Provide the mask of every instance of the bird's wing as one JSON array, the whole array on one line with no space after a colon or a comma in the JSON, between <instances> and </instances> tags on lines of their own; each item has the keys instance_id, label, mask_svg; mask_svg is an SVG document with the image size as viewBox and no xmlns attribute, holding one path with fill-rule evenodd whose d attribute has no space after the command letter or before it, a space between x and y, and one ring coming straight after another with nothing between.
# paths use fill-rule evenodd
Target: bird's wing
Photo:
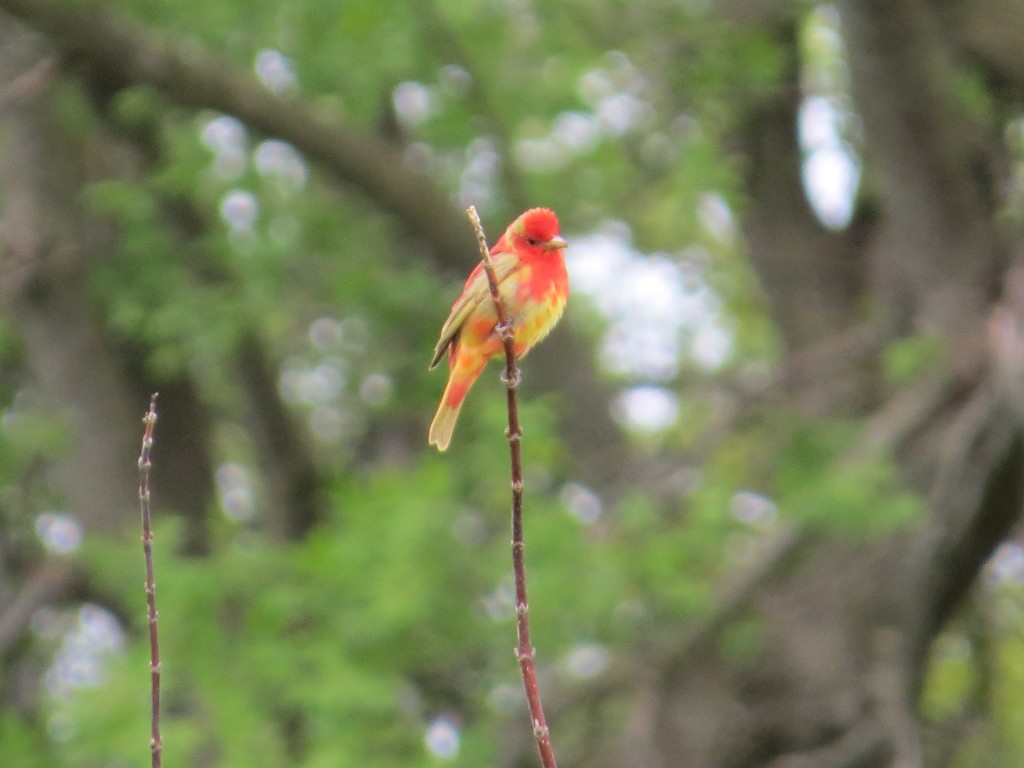
<instances>
[{"instance_id":1,"label":"bird's wing","mask_svg":"<svg viewBox=\"0 0 1024 768\"><path fill-rule=\"evenodd\" d=\"M433 369L437 365L461 330L465 322L482 301L490 299L490 290L486 273L481 262L476 267L467 280L462 293L453 306L450 313L441 330L440 337L436 345L429 369ZM520 265L520 258L515 252L507 251L491 255L498 285L502 285L505 281Z\"/></svg>"}]
</instances>

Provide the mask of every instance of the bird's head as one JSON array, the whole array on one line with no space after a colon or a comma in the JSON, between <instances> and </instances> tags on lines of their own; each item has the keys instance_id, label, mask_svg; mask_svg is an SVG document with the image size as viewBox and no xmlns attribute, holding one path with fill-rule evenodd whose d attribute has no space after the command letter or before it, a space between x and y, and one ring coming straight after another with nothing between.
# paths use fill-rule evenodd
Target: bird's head
<instances>
[{"instance_id":1,"label":"bird's head","mask_svg":"<svg viewBox=\"0 0 1024 768\"><path fill-rule=\"evenodd\" d=\"M507 229L504 238L513 249L520 251L558 251L566 247L567 243L559 234L559 226L556 214L548 208L533 208L520 215Z\"/></svg>"}]
</instances>

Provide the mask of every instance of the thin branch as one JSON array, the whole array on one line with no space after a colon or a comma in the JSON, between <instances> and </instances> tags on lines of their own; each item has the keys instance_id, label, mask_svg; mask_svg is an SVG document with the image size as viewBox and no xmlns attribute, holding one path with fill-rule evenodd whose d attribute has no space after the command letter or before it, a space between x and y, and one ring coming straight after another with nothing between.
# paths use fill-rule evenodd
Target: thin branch
<instances>
[{"instance_id":1,"label":"thin branch","mask_svg":"<svg viewBox=\"0 0 1024 768\"><path fill-rule=\"evenodd\" d=\"M508 428L506 433L510 453L512 496L512 553L516 599L517 648L516 655L521 670L533 731L543 768L557 768L539 689L534 660L534 649L530 640L522 515L523 486L521 452L521 431L518 414L517 389L521 376L517 363L514 345L514 330L502 297L479 216L474 206L469 206L467 213L474 230L498 319L497 330L501 337L504 349L506 366L503 378L507 389Z\"/></svg>"},{"instance_id":2,"label":"thin branch","mask_svg":"<svg viewBox=\"0 0 1024 768\"><path fill-rule=\"evenodd\" d=\"M147 618L150 646L151 702L151 742L152 768L160 768L162 755L162 740L160 730L160 657L157 626L157 617L152 549L153 538L151 529L150 488L151 453L155 425L157 420L156 406L157 392L151 396L149 408L143 419L145 429L138 463L140 478L139 494L142 530L142 537L146 575L145 587L147 606Z\"/></svg>"},{"instance_id":3,"label":"thin branch","mask_svg":"<svg viewBox=\"0 0 1024 768\"><path fill-rule=\"evenodd\" d=\"M913 691L920 691L928 646L962 599L995 546L1007 536L1019 520L1024 499L1024 442L1018 414L992 381L984 378L959 410L956 421L944 435L945 449L938 458L929 500L933 512L926 525L915 536L903 555L913 579L907 583L905 620L908 650L914 666Z\"/></svg>"},{"instance_id":4,"label":"thin branch","mask_svg":"<svg viewBox=\"0 0 1024 768\"><path fill-rule=\"evenodd\" d=\"M819 748L781 756L770 762L768 768L870 768L874 766L889 764L893 753L884 728L878 723L867 718L856 725L831 742Z\"/></svg>"},{"instance_id":5,"label":"thin branch","mask_svg":"<svg viewBox=\"0 0 1024 768\"><path fill-rule=\"evenodd\" d=\"M37 94L46 86L53 77L57 69L56 60L51 56L45 56L28 69L10 80L0 91L0 112L28 96Z\"/></svg>"},{"instance_id":6,"label":"thin branch","mask_svg":"<svg viewBox=\"0 0 1024 768\"><path fill-rule=\"evenodd\" d=\"M53 557L46 560L21 587L15 597L0 615L0 657L6 654L30 627L30 619L39 608L67 594L75 584L76 576L70 563L58 557Z\"/></svg>"}]
</instances>

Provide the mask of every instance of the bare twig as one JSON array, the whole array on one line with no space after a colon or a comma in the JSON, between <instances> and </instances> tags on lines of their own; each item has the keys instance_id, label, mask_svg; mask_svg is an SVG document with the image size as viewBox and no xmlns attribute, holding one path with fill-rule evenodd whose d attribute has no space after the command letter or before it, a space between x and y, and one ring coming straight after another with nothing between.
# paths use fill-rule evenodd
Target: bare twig
<instances>
[{"instance_id":1,"label":"bare twig","mask_svg":"<svg viewBox=\"0 0 1024 768\"><path fill-rule=\"evenodd\" d=\"M55 59L51 56L45 56L28 69L12 79L0 89L0 112L29 95L34 95L43 89L56 72L57 68Z\"/></svg>"},{"instance_id":2,"label":"bare twig","mask_svg":"<svg viewBox=\"0 0 1024 768\"><path fill-rule=\"evenodd\" d=\"M512 497L512 553L516 600L517 647L516 656L521 670L533 731L543 768L556 768L550 733L543 710L534 661L534 649L530 640L522 515L523 484L521 454L521 430L519 422L516 390L521 378L514 347L514 330L502 297L479 216L474 206L467 208L467 214L474 229L498 320L497 328L503 343L506 365L503 377L507 387L508 428L506 433L510 452Z\"/></svg>"},{"instance_id":3,"label":"bare twig","mask_svg":"<svg viewBox=\"0 0 1024 768\"><path fill-rule=\"evenodd\" d=\"M157 392L151 396L149 408L143 419L145 429L138 463L140 476L139 494L142 526L142 537L146 574L145 588L147 604L147 617L150 645L151 703L151 742L152 768L160 768L162 756L162 740L160 732L160 657L157 626L157 617L152 549L153 537L151 527L150 500L150 489L151 451L153 443L153 434L158 415L155 409Z\"/></svg>"}]
</instances>

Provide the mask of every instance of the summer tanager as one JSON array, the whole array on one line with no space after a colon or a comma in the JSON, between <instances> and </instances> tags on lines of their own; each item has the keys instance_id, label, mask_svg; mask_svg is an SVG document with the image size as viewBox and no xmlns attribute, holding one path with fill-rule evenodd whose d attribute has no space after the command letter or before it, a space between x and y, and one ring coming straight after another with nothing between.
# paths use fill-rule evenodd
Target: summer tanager
<instances>
[{"instance_id":1,"label":"summer tanager","mask_svg":"<svg viewBox=\"0 0 1024 768\"><path fill-rule=\"evenodd\" d=\"M567 244L558 233L558 221L554 212L545 208L534 208L525 212L512 222L490 252L500 292L513 328L514 348L517 358L521 358L551 331L562 315L568 296L568 278L562 253ZM503 344L496 328L498 320L485 271L481 262L470 274L443 327L430 366L434 369L447 351L449 364L449 379L436 414L429 430L429 443L443 451L447 449L465 396L491 358L504 355Z\"/></svg>"}]
</instances>

